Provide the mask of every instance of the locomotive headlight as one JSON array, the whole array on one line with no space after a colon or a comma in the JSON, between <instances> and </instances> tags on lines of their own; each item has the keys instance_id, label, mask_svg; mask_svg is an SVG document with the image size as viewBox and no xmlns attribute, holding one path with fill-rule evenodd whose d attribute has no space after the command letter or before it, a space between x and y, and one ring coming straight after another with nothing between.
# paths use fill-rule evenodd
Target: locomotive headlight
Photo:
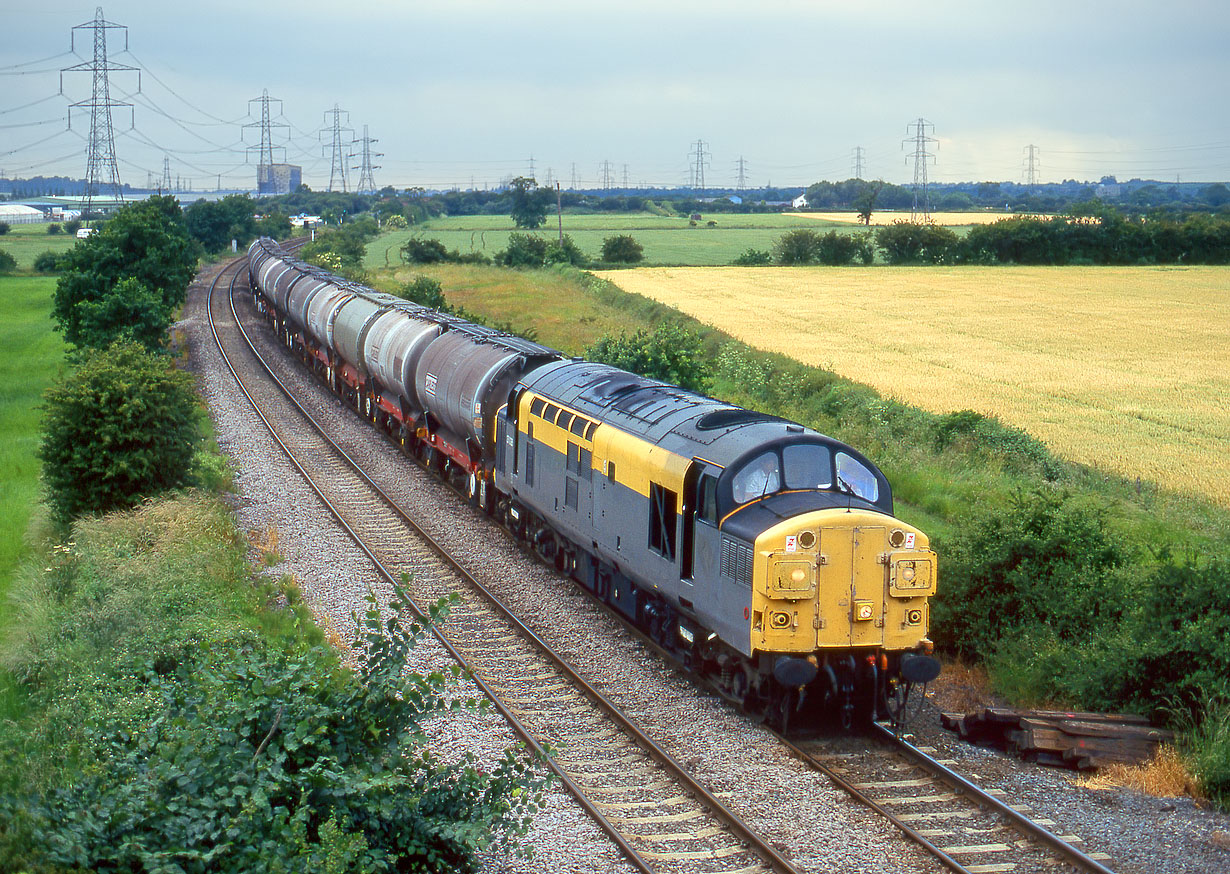
<instances>
[{"instance_id":1,"label":"locomotive headlight","mask_svg":"<svg viewBox=\"0 0 1230 874\"><path fill-rule=\"evenodd\" d=\"M914 581L916 570L913 562L902 562L899 567L899 571L901 579L906 582Z\"/></svg>"},{"instance_id":2,"label":"locomotive headlight","mask_svg":"<svg viewBox=\"0 0 1230 874\"><path fill-rule=\"evenodd\" d=\"M806 579L806 572L800 568L796 568L791 574L791 578L793 582L801 584Z\"/></svg>"}]
</instances>

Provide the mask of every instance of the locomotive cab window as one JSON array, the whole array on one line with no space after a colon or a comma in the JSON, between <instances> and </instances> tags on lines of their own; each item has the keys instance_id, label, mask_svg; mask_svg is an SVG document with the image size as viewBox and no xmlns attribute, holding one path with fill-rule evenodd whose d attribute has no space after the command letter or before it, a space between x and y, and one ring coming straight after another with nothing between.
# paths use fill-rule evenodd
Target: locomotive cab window
<instances>
[{"instance_id":1,"label":"locomotive cab window","mask_svg":"<svg viewBox=\"0 0 1230 874\"><path fill-rule=\"evenodd\" d=\"M854 458L842 452L838 452L836 456L836 463L837 483L839 490L867 500L874 503L878 497L878 483L874 474L863 464Z\"/></svg>"},{"instance_id":2,"label":"locomotive cab window","mask_svg":"<svg viewBox=\"0 0 1230 874\"><path fill-rule=\"evenodd\" d=\"M649 548L669 560L674 561L676 548L676 518L677 496L675 492L655 483L650 483Z\"/></svg>"},{"instance_id":3,"label":"locomotive cab window","mask_svg":"<svg viewBox=\"0 0 1230 874\"><path fill-rule=\"evenodd\" d=\"M786 489L812 489L829 488L832 484L832 468L829 450L823 446L813 444L787 445L783 450L784 474Z\"/></svg>"},{"instance_id":4,"label":"locomotive cab window","mask_svg":"<svg viewBox=\"0 0 1230 874\"><path fill-rule=\"evenodd\" d=\"M780 464L776 452L768 451L756 457L743 467L732 479L732 488L734 500L740 504L754 500L762 496L776 492L781 488Z\"/></svg>"}]
</instances>

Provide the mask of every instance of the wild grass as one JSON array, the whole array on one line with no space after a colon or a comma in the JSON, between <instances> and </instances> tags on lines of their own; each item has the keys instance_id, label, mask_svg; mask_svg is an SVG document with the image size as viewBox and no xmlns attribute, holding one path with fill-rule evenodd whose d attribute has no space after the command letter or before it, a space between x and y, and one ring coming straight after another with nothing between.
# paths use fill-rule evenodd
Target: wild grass
<instances>
[{"instance_id":1,"label":"wild grass","mask_svg":"<svg viewBox=\"0 0 1230 874\"><path fill-rule=\"evenodd\" d=\"M64 345L59 334L54 331L48 316L56 279L49 277L11 277L0 277L0 348L5 351L0 357L0 629L5 623L8 591L13 571L26 549L24 538L40 498L40 464L36 456L39 440L40 403L43 391L55 377L63 359Z\"/></svg>"},{"instance_id":2,"label":"wild grass","mask_svg":"<svg viewBox=\"0 0 1230 874\"><path fill-rule=\"evenodd\" d=\"M0 249L14 256L17 262L17 270L22 271L32 270L35 258L44 251L65 252L77 243L75 236L71 234L48 235L46 231L47 224L22 224L12 226L8 233L0 236Z\"/></svg>"},{"instance_id":3,"label":"wild grass","mask_svg":"<svg viewBox=\"0 0 1230 874\"><path fill-rule=\"evenodd\" d=\"M1162 745L1150 761L1139 764L1113 763L1080 780L1081 785L1094 789L1126 788L1157 797L1169 797L1190 796L1200 800L1204 798L1198 779L1191 772L1181 753L1174 746Z\"/></svg>"},{"instance_id":4,"label":"wild grass","mask_svg":"<svg viewBox=\"0 0 1230 874\"><path fill-rule=\"evenodd\" d=\"M1035 268L1031 267L875 268L641 269L605 274L622 288L672 306L758 348L780 353L872 386L882 394L939 414L969 408L1030 432L1062 457L1131 479L1230 505L1230 466L1225 463L1230 422L1230 376L1225 369L1225 350L1230 348L1230 269L1219 267L1161 268Z\"/></svg>"}]
</instances>

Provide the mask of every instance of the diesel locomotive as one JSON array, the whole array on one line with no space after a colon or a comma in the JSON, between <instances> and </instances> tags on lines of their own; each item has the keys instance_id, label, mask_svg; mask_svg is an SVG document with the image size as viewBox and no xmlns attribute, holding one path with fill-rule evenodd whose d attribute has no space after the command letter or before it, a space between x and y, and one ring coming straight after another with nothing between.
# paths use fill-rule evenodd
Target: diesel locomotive
<instances>
[{"instance_id":1,"label":"diesel locomotive","mask_svg":"<svg viewBox=\"0 0 1230 874\"><path fill-rule=\"evenodd\" d=\"M742 706L785 727L801 713L830 712L845 722L903 714L910 689L939 675L927 632L938 561L924 533L894 517L891 489L882 472L854 448L801 425L742 408L602 364L567 357L537 343L475 324L348 281L295 258L270 239L259 239L248 252L255 304L283 343L359 414L507 528L514 537L621 614Z\"/></svg>"}]
</instances>

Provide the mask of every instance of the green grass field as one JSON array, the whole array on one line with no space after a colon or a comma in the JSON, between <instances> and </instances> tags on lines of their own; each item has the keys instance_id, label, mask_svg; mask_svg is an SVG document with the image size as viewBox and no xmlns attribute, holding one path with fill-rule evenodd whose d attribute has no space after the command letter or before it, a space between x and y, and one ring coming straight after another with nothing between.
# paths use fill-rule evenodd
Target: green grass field
<instances>
[{"instance_id":1,"label":"green grass field","mask_svg":"<svg viewBox=\"0 0 1230 874\"><path fill-rule=\"evenodd\" d=\"M56 375L63 357L64 345L60 335L53 330L49 314L56 281L54 277L0 277L0 346L6 353L0 357L0 605L11 584L13 571L24 551L24 536L39 495L39 463L35 456L39 438L39 406L43 391ZM7 615L6 607L0 606L0 617Z\"/></svg>"},{"instance_id":2,"label":"green grass field","mask_svg":"<svg viewBox=\"0 0 1230 874\"><path fill-rule=\"evenodd\" d=\"M689 219L648 214L568 214L563 215L563 230L586 255L596 260L600 258L602 243L606 237L621 234L633 235L644 248L644 264L658 266L712 266L727 265L749 248L770 251L775 240L790 229L803 228L823 232L832 229L845 233L858 233L863 229L849 224L823 221L798 215L702 213L696 227L691 227ZM507 246L508 235L516 230L509 216L452 216L432 220L410 230L386 233L368 247L367 268L378 268L397 264L399 246L413 233L440 240L448 249L466 253L478 251L490 257ZM558 235L558 219L549 213L546 224L536 232L549 238ZM711 220L717 223L714 228L706 224Z\"/></svg>"},{"instance_id":3,"label":"green grass field","mask_svg":"<svg viewBox=\"0 0 1230 874\"><path fill-rule=\"evenodd\" d=\"M8 233L0 236L0 250L6 251L17 260L17 270L32 270L35 258L41 253L49 250L59 253L69 250L76 242L75 236L67 234L49 235L46 231L48 224L12 225Z\"/></svg>"}]
</instances>

